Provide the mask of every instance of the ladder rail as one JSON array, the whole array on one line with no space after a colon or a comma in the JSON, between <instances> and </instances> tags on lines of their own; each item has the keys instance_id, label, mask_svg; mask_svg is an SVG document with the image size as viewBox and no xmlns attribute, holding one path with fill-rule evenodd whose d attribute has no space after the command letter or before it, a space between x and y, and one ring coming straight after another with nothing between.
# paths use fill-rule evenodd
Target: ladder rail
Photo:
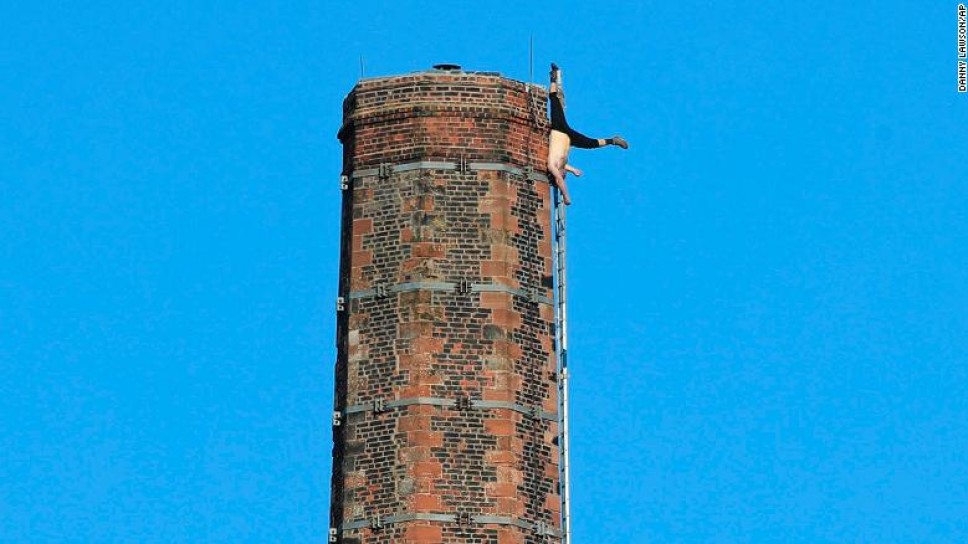
<instances>
[{"instance_id":1,"label":"ladder rail","mask_svg":"<svg viewBox=\"0 0 968 544\"><path fill-rule=\"evenodd\" d=\"M559 412L559 427L558 432L560 492L562 532L562 544L569 544L571 536L570 488L568 394L567 302L566 279L566 243L565 208L559 191L556 186L553 190L553 205L552 209L554 234L553 248L555 312L555 348L558 368L557 377Z\"/></svg>"}]
</instances>

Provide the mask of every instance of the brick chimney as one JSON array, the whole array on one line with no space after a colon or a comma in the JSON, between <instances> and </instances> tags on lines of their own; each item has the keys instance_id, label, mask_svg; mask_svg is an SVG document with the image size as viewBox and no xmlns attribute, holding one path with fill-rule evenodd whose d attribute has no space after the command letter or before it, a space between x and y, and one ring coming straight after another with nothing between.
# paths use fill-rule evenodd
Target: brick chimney
<instances>
[{"instance_id":1,"label":"brick chimney","mask_svg":"<svg viewBox=\"0 0 968 544\"><path fill-rule=\"evenodd\" d=\"M488 543L497 544L555 543L561 540L557 435L558 429L553 295L550 190L544 167L547 151L546 93L544 89L486 72L467 72L455 65L437 65L431 71L361 80L344 100L344 123L338 135L343 145L341 261L339 287L333 465L330 541L346 544Z\"/></svg>"}]
</instances>

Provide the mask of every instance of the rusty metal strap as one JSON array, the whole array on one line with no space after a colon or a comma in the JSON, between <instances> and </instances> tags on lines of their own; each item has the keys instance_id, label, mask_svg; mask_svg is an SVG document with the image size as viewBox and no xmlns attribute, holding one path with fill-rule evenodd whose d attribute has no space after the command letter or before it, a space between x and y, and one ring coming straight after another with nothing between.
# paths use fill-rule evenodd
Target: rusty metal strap
<instances>
[{"instance_id":1,"label":"rusty metal strap","mask_svg":"<svg viewBox=\"0 0 968 544\"><path fill-rule=\"evenodd\" d=\"M499 292L506 293L521 297L536 302L547 304L553 304L553 299L539 294L536 289L515 288L506 285L490 283L471 284L471 292Z\"/></svg>"},{"instance_id":2,"label":"rusty metal strap","mask_svg":"<svg viewBox=\"0 0 968 544\"><path fill-rule=\"evenodd\" d=\"M396 285L384 286L375 286L374 288L349 292L348 299L353 300L372 298L384 298L394 294L419 291L455 292L461 290L461 283L449 282L405 282ZM506 293L526 299L530 301L549 305L553 304L553 300L549 297L539 294L537 289L517 288L505 285L493 283L467 283L466 288L473 293L496 292Z\"/></svg>"},{"instance_id":3,"label":"rusty metal strap","mask_svg":"<svg viewBox=\"0 0 968 544\"><path fill-rule=\"evenodd\" d=\"M386 516L379 516L371 518L359 518L343 523L339 530L343 531L356 530L364 528L379 529L387 525L416 521L430 521L446 523L459 523L460 516L453 514L421 513L409 513ZM532 531L541 536L550 536L559 538L563 535L560 530L544 522L531 522L517 518L504 516L476 515L469 518L471 523L481 525L511 525L528 531Z\"/></svg>"},{"instance_id":4,"label":"rusty metal strap","mask_svg":"<svg viewBox=\"0 0 968 544\"><path fill-rule=\"evenodd\" d=\"M472 517L472 521L479 524L512 525L526 530L533 531L538 534L543 536L562 537L561 531L546 523L542 522L534 523L519 519L503 516L490 516L482 515Z\"/></svg>"},{"instance_id":5,"label":"rusty metal strap","mask_svg":"<svg viewBox=\"0 0 968 544\"><path fill-rule=\"evenodd\" d=\"M503 171L515 176L523 176L532 181L542 181L547 183L549 179L545 173L537 171L530 167L519 167L510 163L494 162L472 162L468 163L448 161L419 161L408 163L396 164L384 163L377 167L356 170L349 176L354 179L387 175L393 173L399 173L416 170L463 170L465 166L468 171Z\"/></svg>"},{"instance_id":6,"label":"rusty metal strap","mask_svg":"<svg viewBox=\"0 0 968 544\"><path fill-rule=\"evenodd\" d=\"M409 514L401 514L389 516L383 516L367 519L359 519L348 521L341 526L342 531L366 528L374 528L392 524L413 521L435 521L449 523L457 522L457 516L450 514L416 513Z\"/></svg>"},{"instance_id":7,"label":"rusty metal strap","mask_svg":"<svg viewBox=\"0 0 968 544\"><path fill-rule=\"evenodd\" d=\"M447 282L406 282L395 285L387 286L377 286L370 289L349 292L349 299L352 300L377 297L384 297L393 294L425 290L432 291L455 291L457 287L457 283Z\"/></svg>"},{"instance_id":8,"label":"rusty metal strap","mask_svg":"<svg viewBox=\"0 0 968 544\"><path fill-rule=\"evenodd\" d=\"M414 397L391 400L378 399L370 402L348 406L341 413L347 415L368 412L375 412L380 413L391 409L400 408L416 405L425 405L446 408L459 408L458 400L452 399L429 397ZM546 411L537 406L531 407L508 401L478 400L469 400L469 409L507 409L530 417L544 419L548 421L559 421L557 412Z\"/></svg>"}]
</instances>

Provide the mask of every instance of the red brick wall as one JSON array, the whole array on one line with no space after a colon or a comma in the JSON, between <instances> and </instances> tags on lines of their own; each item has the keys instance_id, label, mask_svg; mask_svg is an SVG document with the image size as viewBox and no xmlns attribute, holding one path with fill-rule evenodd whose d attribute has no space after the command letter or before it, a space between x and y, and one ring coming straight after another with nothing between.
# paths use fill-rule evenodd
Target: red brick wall
<instances>
[{"instance_id":1,"label":"red brick wall","mask_svg":"<svg viewBox=\"0 0 968 544\"><path fill-rule=\"evenodd\" d=\"M530 524L559 528L557 424L551 420L557 408L553 338L551 239L549 184L515 172L421 169L381 176L359 174L382 163L396 165L420 161L480 162L503 163L542 172L548 148L544 90L492 74L429 72L361 81L344 101L344 175L358 174L344 193L340 293L348 302L338 315L336 409L414 398L504 402L545 412L544 418L506 408L420 404L346 414L334 429L334 465L331 521L343 543L472 543L517 544L559 541L555 535L542 536ZM535 291L543 301L517 293L442 290L440 283L492 284ZM436 282L439 287L353 299L351 294L408 282ZM406 514L442 514L439 520L393 520ZM474 520L481 515L522 521L525 526ZM348 528L354 521L384 519L383 527Z\"/></svg>"}]
</instances>

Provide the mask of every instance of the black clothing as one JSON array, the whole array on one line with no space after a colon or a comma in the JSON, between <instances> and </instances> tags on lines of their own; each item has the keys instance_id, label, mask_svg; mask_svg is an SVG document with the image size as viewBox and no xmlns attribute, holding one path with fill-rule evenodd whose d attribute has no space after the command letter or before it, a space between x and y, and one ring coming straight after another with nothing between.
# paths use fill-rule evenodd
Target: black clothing
<instances>
[{"instance_id":1,"label":"black clothing","mask_svg":"<svg viewBox=\"0 0 968 544\"><path fill-rule=\"evenodd\" d=\"M564 110L559 97L557 93L550 93L551 113L551 128L569 136L570 140L571 146L584 149L592 149L600 147L599 143L596 139L590 138L576 131L569 126L565 118Z\"/></svg>"}]
</instances>

